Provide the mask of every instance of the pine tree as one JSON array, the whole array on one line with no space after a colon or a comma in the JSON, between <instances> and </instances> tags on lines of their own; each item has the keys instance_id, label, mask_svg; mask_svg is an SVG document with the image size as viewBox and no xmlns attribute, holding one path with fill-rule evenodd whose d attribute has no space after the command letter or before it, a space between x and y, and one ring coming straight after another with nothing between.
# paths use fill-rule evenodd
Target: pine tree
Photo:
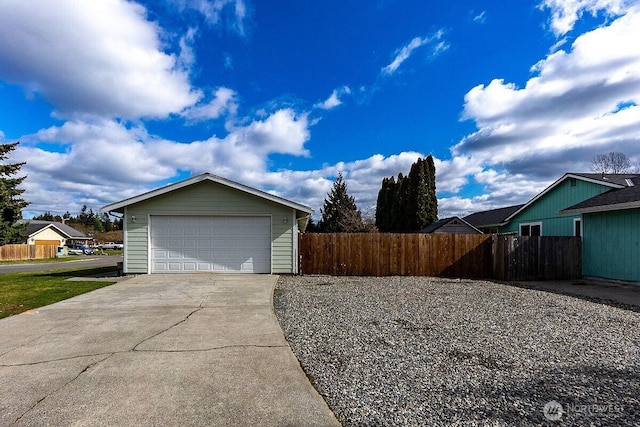
<instances>
[{"instance_id":1,"label":"pine tree","mask_svg":"<svg viewBox=\"0 0 640 427\"><path fill-rule=\"evenodd\" d=\"M347 186L342 173L339 173L337 179L334 183L332 188L324 202L321 212L322 216L319 225L320 231L332 233L337 232L362 232L366 230L366 226L363 222L361 213L357 208L354 198L348 194Z\"/></svg>"},{"instance_id":2,"label":"pine tree","mask_svg":"<svg viewBox=\"0 0 640 427\"><path fill-rule=\"evenodd\" d=\"M0 163L0 245L15 243L20 243L23 239L23 233L25 229L25 225L16 223L22 218L22 209L29 204L19 196L25 192L17 187L25 180L26 176L16 178L15 175L19 173L20 169L25 163L20 163L6 164ZM17 148L18 142L7 144L0 144L0 162L4 161L8 158L8 154Z\"/></svg>"}]
</instances>

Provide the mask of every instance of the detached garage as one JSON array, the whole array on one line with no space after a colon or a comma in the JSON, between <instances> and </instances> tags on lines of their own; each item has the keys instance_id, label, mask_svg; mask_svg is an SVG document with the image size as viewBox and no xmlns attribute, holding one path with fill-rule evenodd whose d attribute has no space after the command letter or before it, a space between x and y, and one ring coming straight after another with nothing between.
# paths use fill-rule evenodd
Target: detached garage
<instances>
[{"instance_id":1,"label":"detached garage","mask_svg":"<svg viewBox=\"0 0 640 427\"><path fill-rule=\"evenodd\" d=\"M297 231L304 229L312 212L311 208L211 174L207 173L118 202L103 207L100 213L110 213L124 216L124 274L215 272L283 274L297 273L298 264Z\"/></svg>"}]
</instances>

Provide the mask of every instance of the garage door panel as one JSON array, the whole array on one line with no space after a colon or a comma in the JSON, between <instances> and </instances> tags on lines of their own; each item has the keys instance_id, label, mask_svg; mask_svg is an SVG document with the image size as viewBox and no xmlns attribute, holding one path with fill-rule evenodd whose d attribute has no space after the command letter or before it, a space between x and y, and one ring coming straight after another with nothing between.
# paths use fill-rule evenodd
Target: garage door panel
<instances>
[{"instance_id":1,"label":"garage door panel","mask_svg":"<svg viewBox=\"0 0 640 427\"><path fill-rule=\"evenodd\" d=\"M152 272L192 272L201 271L263 273L271 273L271 234L269 217L243 217L173 216L152 216L150 230L152 262Z\"/></svg>"}]
</instances>

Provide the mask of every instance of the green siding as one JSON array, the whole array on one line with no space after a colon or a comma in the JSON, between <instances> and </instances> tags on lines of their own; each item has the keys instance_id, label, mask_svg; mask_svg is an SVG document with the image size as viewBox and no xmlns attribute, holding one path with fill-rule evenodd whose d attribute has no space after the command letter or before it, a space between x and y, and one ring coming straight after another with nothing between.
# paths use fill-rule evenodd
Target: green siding
<instances>
[{"instance_id":1,"label":"green siding","mask_svg":"<svg viewBox=\"0 0 640 427\"><path fill-rule=\"evenodd\" d=\"M253 195L212 182L206 181L197 183L139 203L127 206L125 212L127 234L126 239L126 273L148 273L148 227L149 215L226 215L233 216L270 215L272 220L272 270L273 274L294 272L293 240L294 210L290 208ZM132 216L136 216L136 223L132 222Z\"/></svg>"},{"instance_id":2,"label":"green siding","mask_svg":"<svg viewBox=\"0 0 640 427\"><path fill-rule=\"evenodd\" d=\"M583 276L596 277L616 280L640 282L640 209L583 214Z\"/></svg>"},{"instance_id":3,"label":"green siding","mask_svg":"<svg viewBox=\"0 0 640 427\"><path fill-rule=\"evenodd\" d=\"M567 178L540 198L527 207L513 218L510 223L500 229L500 233L518 233L522 223L542 222L542 236L574 236L574 218L579 218L579 215L571 216L565 216L559 215L559 211L607 191L612 188L596 183L575 179L575 186L571 186L571 179Z\"/></svg>"}]
</instances>

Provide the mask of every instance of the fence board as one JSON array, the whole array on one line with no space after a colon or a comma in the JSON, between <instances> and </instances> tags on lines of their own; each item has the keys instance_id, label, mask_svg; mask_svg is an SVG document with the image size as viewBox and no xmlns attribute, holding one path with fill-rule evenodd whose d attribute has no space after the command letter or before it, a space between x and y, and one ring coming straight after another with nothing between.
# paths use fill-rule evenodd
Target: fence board
<instances>
[{"instance_id":1,"label":"fence board","mask_svg":"<svg viewBox=\"0 0 640 427\"><path fill-rule=\"evenodd\" d=\"M9 261L33 259L40 259L55 258L58 245L56 244L38 245L16 244L6 245L0 246L0 261Z\"/></svg>"},{"instance_id":2,"label":"fence board","mask_svg":"<svg viewBox=\"0 0 640 427\"><path fill-rule=\"evenodd\" d=\"M412 275L481 278L494 278L500 280L539 280L572 279L581 277L581 239L574 237L526 237L494 235L402 234L380 233L336 233L332 234L308 233L300 236L300 270L301 274L360 275L386 276L391 275Z\"/></svg>"}]
</instances>

